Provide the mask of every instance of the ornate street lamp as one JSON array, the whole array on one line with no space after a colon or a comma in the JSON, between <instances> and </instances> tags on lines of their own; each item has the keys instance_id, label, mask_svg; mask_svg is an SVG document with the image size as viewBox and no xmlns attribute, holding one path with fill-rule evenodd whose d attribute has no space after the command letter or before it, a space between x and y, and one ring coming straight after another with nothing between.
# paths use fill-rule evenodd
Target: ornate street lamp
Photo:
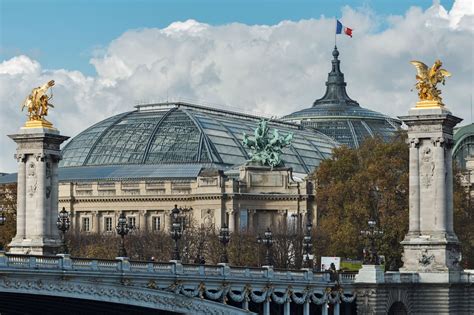
<instances>
[{"instance_id":1,"label":"ornate street lamp","mask_svg":"<svg viewBox=\"0 0 474 315\"><path fill-rule=\"evenodd\" d=\"M183 232L186 228L188 228L190 224L190 215L189 213L193 211L193 209L192 207L188 208L187 207L181 208L181 207L177 210L179 210L180 223L181 223ZM176 205L175 206L176 208Z\"/></svg>"},{"instance_id":2,"label":"ornate street lamp","mask_svg":"<svg viewBox=\"0 0 474 315\"><path fill-rule=\"evenodd\" d=\"M229 229L225 223L221 228L220 231L219 236L219 240L223 246L223 253L221 257L221 263L225 263L226 264L228 263L227 244L229 243L230 239Z\"/></svg>"},{"instance_id":3,"label":"ornate street lamp","mask_svg":"<svg viewBox=\"0 0 474 315\"><path fill-rule=\"evenodd\" d=\"M368 230L362 231L361 230L361 234L366 236L368 240L369 245L369 249L364 248L363 264L374 265L380 265L380 260L377 252L376 243L376 239L378 236L383 234L383 231L376 229L377 222L375 219L378 215L378 209L380 198L379 188L376 186L374 186L369 188L369 200L371 215L371 219L368 220Z\"/></svg>"},{"instance_id":4,"label":"ornate street lamp","mask_svg":"<svg viewBox=\"0 0 474 315\"><path fill-rule=\"evenodd\" d=\"M376 243L376 239L378 236L383 234L383 231L376 229L377 222L371 218L368 222L368 230L361 231L361 234L366 236L369 242L369 249L364 249L364 253L363 264L368 265L380 265L380 260L377 252Z\"/></svg>"},{"instance_id":5,"label":"ornate street lamp","mask_svg":"<svg viewBox=\"0 0 474 315\"><path fill-rule=\"evenodd\" d=\"M264 236L262 240L262 242L265 246L266 247L266 251L264 263L265 266L271 266L272 264L272 258L270 254L270 251L273 243L272 234L272 233L269 227L268 227L266 231L264 232Z\"/></svg>"},{"instance_id":6,"label":"ornate street lamp","mask_svg":"<svg viewBox=\"0 0 474 315\"><path fill-rule=\"evenodd\" d=\"M310 214L308 212L308 216L305 233L303 240L304 254L304 259L303 263L305 268L311 268L311 262L310 258L312 245L312 240L311 236L312 226Z\"/></svg>"},{"instance_id":7,"label":"ornate street lamp","mask_svg":"<svg viewBox=\"0 0 474 315\"><path fill-rule=\"evenodd\" d=\"M180 259L180 255L179 251L178 242L182 235L182 225L179 217L180 211L177 207L177 205L176 204L173 210L172 208L171 214L172 224L170 234L171 232L171 237L174 241L174 249L172 255L172 260L179 261Z\"/></svg>"},{"instance_id":8,"label":"ornate street lamp","mask_svg":"<svg viewBox=\"0 0 474 315\"><path fill-rule=\"evenodd\" d=\"M206 234L204 229L201 225L201 227L199 231L199 239L197 251L197 254L194 260L194 263L197 264L204 265L205 263L205 258L203 254L203 251Z\"/></svg>"},{"instance_id":9,"label":"ornate street lamp","mask_svg":"<svg viewBox=\"0 0 474 315\"><path fill-rule=\"evenodd\" d=\"M70 218L69 213L65 210L64 206L61 211L58 214L57 223L57 227L61 232L61 240L62 244L61 249L61 253L66 254L68 254L68 250L67 245L65 241L65 235L66 231L68 231L70 227Z\"/></svg>"},{"instance_id":10,"label":"ornate street lamp","mask_svg":"<svg viewBox=\"0 0 474 315\"><path fill-rule=\"evenodd\" d=\"M129 231L133 229L134 227L132 224L127 222L127 219L124 213L122 212L118 218L118 222L116 227L117 235L118 233L121 237L121 241L119 246L118 257L127 257L127 254L124 243L124 238L129 232Z\"/></svg>"}]
</instances>

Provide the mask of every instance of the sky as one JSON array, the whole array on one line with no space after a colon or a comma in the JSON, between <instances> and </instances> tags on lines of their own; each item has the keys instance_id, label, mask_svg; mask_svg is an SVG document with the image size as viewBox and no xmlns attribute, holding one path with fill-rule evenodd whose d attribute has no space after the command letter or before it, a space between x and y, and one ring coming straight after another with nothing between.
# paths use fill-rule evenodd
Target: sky
<instances>
[{"instance_id":1,"label":"sky","mask_svg":"<svg viewBox=\"0 0 474 315\"><path fill-rule=\"evenodd\" d=\"M440 1L362 1L251 0L205 1L188 0L150 1L101 0L91 1L50 1L0 0L0 168L0 172L14 172L16 167L13 157L16 144L5 135L17 132L26 119L19 106L31 89L52 79L56 80L52 102L55 106L48 117L62 133L72 137L94 123L112 115L131 110L135 104L170 99L184 99L245 112L280 116L311 106L312 102L323 95L334 42L335 16L345 25L354 29L352 38L342 35L337 36L342 70L345 74L349 95L364 107L393 116L405 115L417 98L413 90L415 70L409 61L415 59L431 65L438 58L442 60L446 69L453 73L443 89L444 100L449 109L468 123L472 122L471 107L474 82L473 62L474 6L472 0Z\"/></svg>"}]
</instances>

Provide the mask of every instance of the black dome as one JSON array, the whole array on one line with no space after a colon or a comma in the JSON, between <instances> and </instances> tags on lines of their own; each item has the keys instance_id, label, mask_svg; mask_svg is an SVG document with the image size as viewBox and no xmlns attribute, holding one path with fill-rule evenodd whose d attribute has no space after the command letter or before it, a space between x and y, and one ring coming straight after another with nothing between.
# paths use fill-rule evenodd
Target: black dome
<instances>
[{"instance_id":1,"label":"black dome","mask_svg":"<svg viewBox=\"0 0 474 315\"><path fill-rule=\"evenodd\" d=\"M282 120L294 122L307 127L311 127L320 131L336 140L341 144L345 144L351 147L358 147L365 138L379 136L387 140L391 138L401 125L400 121L380 113L360 107L359 103L349 97L346 91L346 83L344 80L344 75L340 69L339 53L336 46L333 51L332 69L328 76L326 92L323 97L315 101L312 107L295 112L282 118Z\"/></svg>"}]
</instances>

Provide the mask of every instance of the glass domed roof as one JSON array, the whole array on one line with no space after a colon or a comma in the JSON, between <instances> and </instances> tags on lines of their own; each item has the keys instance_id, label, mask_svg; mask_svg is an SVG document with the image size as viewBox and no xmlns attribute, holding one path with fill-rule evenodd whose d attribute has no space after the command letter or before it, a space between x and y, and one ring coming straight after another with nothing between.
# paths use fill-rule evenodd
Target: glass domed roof
<instances>
[{"instance_id":1,"label":"glass domed roof","mask_svg":"<svg viewBox=\"0 0 474 315\"><path fill-rule=\"evenodd\" d=\"M224 169L244 164L250 157L250 151L242 145L243 133L253 134L260 117L247 115L180 102L181 103L166 103L137 106L136 110L120 114L104 120L90 127L72 139L63 150L63 157L60 167L74 167L116 165L187 164L213 165ZM319 132L286 122L271 121L268 126L278 129L283 136L291 131L294 135L292 144L283 150L284 164L299 173L309 173L317 166L321 160L330 157L331 151L337 144L334 140Z\"/></svg>"},{"instance_id":2,"label":"glass domed roof","mask_svg":"<svg viewBox=\"0 0 474 315\"><path fill-rule=\"evenodd\" d=\"M468 124L470 125L463 126L456 129L454 135L454 142L455 144L453 150L453 158L457 163L457 164L462 170L466 170L466 165L467 159L471 158L474 154L474 124Z\"/></svg>"},{"instance_id":3,"label":"glass domed roof","mask_svg":"<svg viewBox=\"0 0 474 315\"><path fill-rule=\"evenodd\" d=\"M341 144L345 144L351 147L358 147L365 138L379 136L387 140L392 137L402 123L398 120L374 111L360 107L357 101L353 100L347 95L344 75L340 69L339 53L336 46L333 52L332 69L328 76L326 93L322 98L315 101L312 107L295 112L282 118L283 121L289 121L297 123L307 127L311 127L320 131L336 140Z\"/></svg>"}]
</instances>

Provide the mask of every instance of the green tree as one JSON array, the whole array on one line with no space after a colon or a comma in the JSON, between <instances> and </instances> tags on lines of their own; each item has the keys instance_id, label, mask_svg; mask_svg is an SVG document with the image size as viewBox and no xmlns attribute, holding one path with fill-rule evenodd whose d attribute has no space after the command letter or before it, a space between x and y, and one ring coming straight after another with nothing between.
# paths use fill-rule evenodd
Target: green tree
<instances>
[{"instance_id":1,"label":"green tree","mask_svg":"<svg viewBox=\"0 0 474 315\"><path fill-rule=\"evenodd\" d=\"M474 268L474 211L472 199L469 188L462 185L462 177L461 172L457 171L454 173L459 174L455 177L454 188L454 226L455 232L461 243L461 248L463 257L461 263L464 268L470 269Z\"/></svg>"},{"instance_id":2,"label":"green tree","mask_svg":"<svg viewBox=\"0 0 474 315\"><path fill-rule=\"evenodd\" d=\"M2 208L5 219L4 225L0 227L0 248L5 248L15 235L16 233L16 209L17 193L16 184L6 184L0 186L0 207Z\"/></svg>"},{"instance_id":3,"label":"green tree","mask_svg":"<svg viewBox=\"0 0 474 315\"><path fill-rule=\"evenodd\" d=\"M367 229L367 223L369 219L375 219L384 233L381 237L380 242L379 253L385 255L388 265L394 269L400 266L401 245L399 244L406 232L408 219L408 148L404 141L406 136L403 132L396 136L394 140L388 143L378 138L366 140L358 149L351 149L345 146L335 149L331 159L323 161L312 177L316 182L316 199L318 207L318 225L316 233L316 246L317 254L323 256L338 256L350 258L361 258L364 242L359 231Z\"/></svg>"},{"instance_id":4,"label":"green tree","mask_svg":"<svg viewBox=\"0 0 474 315\"><path fill-rule=\"evenodd\" d=\"M316 183L316 199L318 207L318 224L315 234L315 249L318 256L339 256L347 258L361 258L365 240L360 234L361 230L366 230L368 220L374 218L377 222L378 228L384 232L378 241L379 254L386 256L386 267L391 270L398 269L402 264L401 260L402 248L401 243L408 229L408 167L409 155L406 143L406 133L401 131L390 143L378 138L366 140L358 149L351 149L345 146L334 149L331 159L323 161L312 176ZM465 267L472 267L474 262L474 224L472 208L467 191L461 186L459 176L454 179L454 215L455 231L462 243Z\"/></svg>"}]
</instances>

